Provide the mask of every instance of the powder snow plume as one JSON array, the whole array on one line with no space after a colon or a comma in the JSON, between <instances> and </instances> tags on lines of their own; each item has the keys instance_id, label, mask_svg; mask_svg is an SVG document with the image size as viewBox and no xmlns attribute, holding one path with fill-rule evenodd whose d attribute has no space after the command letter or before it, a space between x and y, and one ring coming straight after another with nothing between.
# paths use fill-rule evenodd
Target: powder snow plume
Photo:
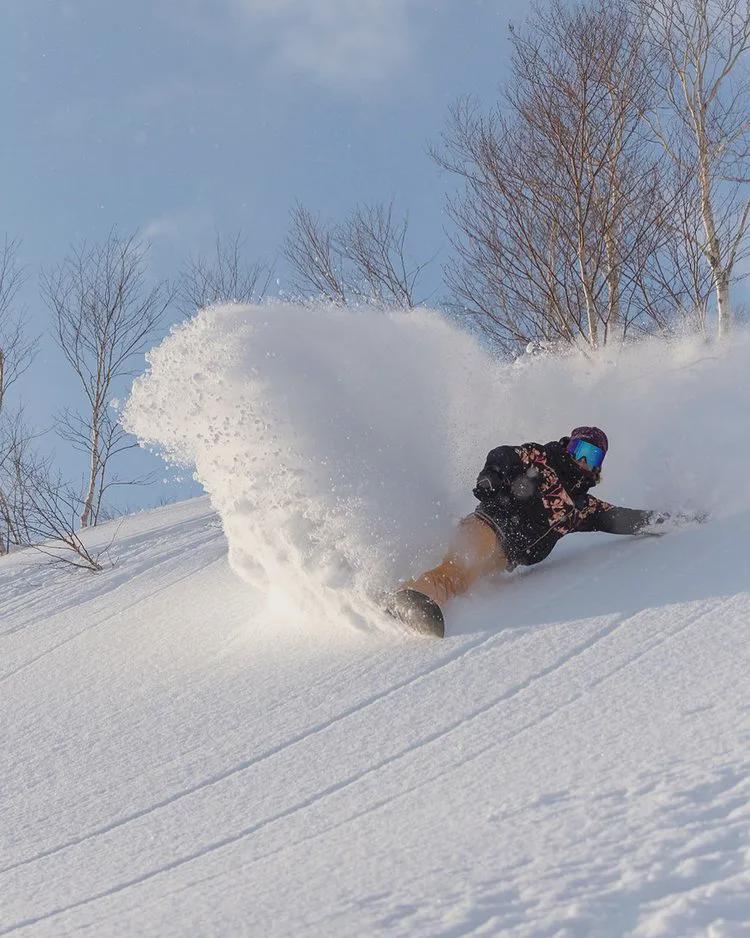
<instances>
[{"instance_id":1,"label":"powder snow plume","mask_svg":"<svg viewBox=\"0 0 750 938\"><path fill-rule=\"evenodd\" d=\"M273 602L310 613L347 612L350 622L366 613L365 597L437 559L455 521L475 505L470 489L489 449L498 444L554 440L581 423L603 425L611 439L600 496L615 503L657 508L703 508L720 512L748 510L750 498L738 483L750 446L742 430L750 404L750 343L746 334L737 336L732 346L722 350L693 339L667 345L654 341L623 349L610 349L596 356L528 357L510 365L496 359L474 339L433 310L387 311L273 303L258 305L226 305L207 308L177 328L148 356L148 372L136 381L122 418L125 427L172 462L192 466L223 521L232 566L239 576L265 590Z\"/></svg>"},{"instance_id":2,"label":"powder snow plume","mask_svg":"<svg viewBox=\"0 0 750 938\"><path fill-rule=\"evenodd\" d=\"M227 305L208 308L174 330L149 356L149 372L135 383L123 423L146 444L157 445L170 461L192 465L220 515L228 538L231 564L241 577L300 607L340 605L342 596L363 596L372 586L384 585L420 559L424 547L443 541L457 512L470 506L465 480L470 477L476 457L473 438L465 431L474 424L476 395L491 397L486 356L476 344L432 311L387 312L371 309L344 310L328 305L310 307L275 303L254 306Z\"/></svg>"}]
</instances>

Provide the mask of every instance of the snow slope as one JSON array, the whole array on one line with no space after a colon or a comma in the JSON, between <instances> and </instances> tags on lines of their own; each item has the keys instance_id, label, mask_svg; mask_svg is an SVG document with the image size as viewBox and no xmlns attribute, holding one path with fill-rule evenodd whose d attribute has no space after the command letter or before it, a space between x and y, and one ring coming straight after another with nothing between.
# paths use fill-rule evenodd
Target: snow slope
<instances>
[{"instance_id":1,"label":"snow slope","mask_svg":"<svg viewBox=\"0 0 750 938\"><path fill-rule=\"evenodd\" d=\"M115 532L111 566L96 576L53 569L25 551L0 560L0 681L3 757L0 785L0 935L193 935L750 935L750 696L747 692L750 506L743 486L748 352L742 342L720 357L690 345L589 364L553 359L502 370L469 343L464 353L484 369L476 381L502 389L489 418L471 372L453 388L468 419L444 466L432 461L445 444L428 440L419 484L400 495L389 479L362 492L355 483L394 459L379 421L404 388L396 360L389 389L372 401L374 445L349 474L338 435L344 409L330 406L327 437L319 408L339 398L316 380L316 348L311 342L307 380L314 392L294 447L296 464L276 449L284 475L292 470L310 532L284 516L290 491L248 467L248 490L231 490L231 456L267 458L251 417L219 432L238 389L252 412L257 402L239 370L235 385L217 365L210 378L224 380L223 402L196 377L207 410L193 410L192 457L211 496L126 519L88 535L105 545ZM367 611L366 593L391 573L399 519L379 512L389 498L413 499L417 548L449 525L433 518L436 499L446 497L445 514L463 511L460 466L471 450L485 451L494 442L553 436L553 427L586 419L616 430L603 496L636 503L711 504L711 523L658 538L569 537L543 565L492 581L450 607L445 641L414 640ZM164 425L182 420L169 395L183 362L180 331L155 356L134 421L151 406L153 434L141 434L170 448ZM422 396L402 400L403 426L394 430L396 447L409 447L408 422L451 398L428 395L434 369L425 367ZM292 391L281 343L265 380L263 407L275 407L282 377ZM346 513L339 495L356 501L361 526L345 544L326 539ZM329 475L343 487L331 495L310 467L326 439ZM451 337L449 327L436 338L425 311L429 367ZM343 395L353 421L370 391ZM292 411L275 444L287 444L301 411ZM383 343L368 333L374 371ZM676 475L668 460L695 455ZM695 447L712 428L721 444ZM235 357L247 352L235 333L229 349ZM728 427L737 456L725 460ZM183 399L194 394L183 370ZM368 527L376 550L365 553ZM261 567L247 565L255 547Z\"/></svg>"}]
</instances>

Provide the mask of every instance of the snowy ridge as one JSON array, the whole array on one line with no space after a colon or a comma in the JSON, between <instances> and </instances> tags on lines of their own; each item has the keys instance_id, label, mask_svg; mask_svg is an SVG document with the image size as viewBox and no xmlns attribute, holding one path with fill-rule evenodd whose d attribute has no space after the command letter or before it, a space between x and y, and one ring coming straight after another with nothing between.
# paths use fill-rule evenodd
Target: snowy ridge
<instances>
[{"instance_id":1,"label":"snowy ridge","mask_svg":"<svg viewBox=\"0 0 750 938\"><path fill-rule=\"evenodd\" d=\"M742 431L748 403L746 339L722 354L690 343L624 353L609 361L534 360L503 369L467 339L461 368L440 388L436 368L454 333L427 311L338 332L337 355L371 354L372 377L352 367L344 382L315 383L325 355L296 319L297 338L311 350L305 378L283 351L291 338L289 318L250 334L255 310L226 308L177 331L152 357L152 374L137 387L128 413L144 437L195 464L215 506L201 499L126 519L112 548L115 565L96 576L50 569L24 552L0 560L0 624L3 762L0 807L0 935L313 935L736 936L750 933L750 700L747 695L750 503L739 477L748 443ZM450 607L445 641L417 641L368 618L356 591L369 589L365 535L374 530L373 582L385 582L397 563L400 515L383 512L390 502L408 512L412 544L435 553L430 537L450 528L444 517L471 507L464 491L486 450L499 441L550 438L583 419L603 423L613 440L602 497L636 505L710 507L711 523L648 540L585 534L565 539L545 564L490 582ZM425 364L409 401L395 355L390 389L379 396L375 375L392 330ZM371 448L354 452L337 442L344 414L355 423L372 397ZM286 393L291 401L267 451L253 427L259 407L269 414ZM288 515L291 471L317 537L305 540ZM419 410L455 432L450 442L406 433ZM353 496L359 509L350 541L327 541ZM279 592L292 583L297 612L267 609L269 582ZM229 456L265 464L234 483ZM404 417L391 428L399 452L380 451L390 410ZM328 476L344 481L334 495L315 470L325 451ZM191 341L213 363L185 369ZM416 481L403 454L424 445ZM281 546L304 562L294 574L281 563ZM260 549L264 565L251 570L243 560ZM402 475L373 484L389 465ZM107 527L90 535L107 544L113 533ZM321 523L320 505L330 509L332 528Z\"/></svg>"}]
</instances>

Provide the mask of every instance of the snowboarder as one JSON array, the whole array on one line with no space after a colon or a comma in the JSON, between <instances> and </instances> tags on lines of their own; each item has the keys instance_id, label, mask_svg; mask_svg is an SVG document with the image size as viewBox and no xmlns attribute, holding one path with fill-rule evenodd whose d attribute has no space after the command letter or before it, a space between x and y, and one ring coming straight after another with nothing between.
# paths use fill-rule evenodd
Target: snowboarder
<instances>
[{"instance_id":1,"label":"snowboarder","mask_svg":"<svg viewBox=\"0 0 750 938\"><path fill-rule=\"evenodd\" d=\"M545 444L529 443L518 446L501 445L490 452L473 491L480 504L475 511L461 522L445 557L439 565L403 585L393 596L387 611L419 631L442 636L444 627L441 606L449 599L467 591L483 576L496 571L510 571L520 565L532 565L544 560L563 536L571 532L596 531L618 534L656 533L654 529L671 517L665 513L617 507L587 494L600 480L602 464L608 449L608 440L604 431L596 427L578 427L562 439Z\"/></svg>"}]
</instances>

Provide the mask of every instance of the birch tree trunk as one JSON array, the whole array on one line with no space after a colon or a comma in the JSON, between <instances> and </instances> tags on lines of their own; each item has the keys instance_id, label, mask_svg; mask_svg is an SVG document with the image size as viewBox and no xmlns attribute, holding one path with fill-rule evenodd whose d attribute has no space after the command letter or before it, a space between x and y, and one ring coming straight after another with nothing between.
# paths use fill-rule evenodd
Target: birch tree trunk
<instances>
[{"instance_id":1,"label":"birch tree trunk","mask_svg":"<svg viewBox=\"0 0 750 938\"><path fill-rule=\"evenodd\" d=\"M89 480L84 500L83 509L80 519L81 527L85 528L89 526L92 518L94 501L97 493L97 482L100 470L100 431L101 421L95 411L92 417L92 430L90 446Z\"/></svg>"},{"instance_id":2,"label":"birch tree trunk","mask_svg":"<svg viewBox=\"0 0 750 938\"><path fill-rule=\"evenodd\" d=\"M584 293L586 309L586 316L588 339L592 348L598 348L598 318L595 299L593 293L586 261L585 250L585 245L582 235L579 236L578 257L579 269L582 287Z\"/></svg>"},{"instance_id":3,"label":"birch tree trunk","mask_svg":"<svg viewBox=\"0 0 750 938\"><path fill-rule=\"evenodd\" d=\"M608 294L607 307L607 315L604 332L604 345L608 344L612 333L619 325L621 320L620 301L620 281L619 260L615 241L609 229L605 235L606 265L606 278Z\"/></svg>"}]
</instances>

